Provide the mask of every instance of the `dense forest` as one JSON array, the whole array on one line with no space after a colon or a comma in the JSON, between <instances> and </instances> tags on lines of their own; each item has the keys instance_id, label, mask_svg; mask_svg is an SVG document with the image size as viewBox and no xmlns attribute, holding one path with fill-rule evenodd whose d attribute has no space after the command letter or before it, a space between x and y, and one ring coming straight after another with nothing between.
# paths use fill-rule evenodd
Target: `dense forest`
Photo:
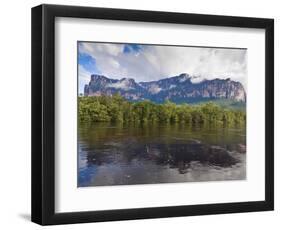
<instances>
[{"instance_id":1,"label":"dense forest","mask_svg":"<svg viewBox=\"0 0 281 230\"><path fill-rule=\"evenodd\" d=\"M79 122L108 122L141 123L153 122L164 123L177 123L200 124L212 124L235 125L244 125L246 122L246 113L243 111L224 108L212 102L208 102L203 104L197 105L182 104L178 105L168 101L162 104L157 104L150 101L132 102L127 101L120 95L117 94L113 96L98 96L84 97L82 96L78 98L79 116Z\"/></svg>"}]
</instances>

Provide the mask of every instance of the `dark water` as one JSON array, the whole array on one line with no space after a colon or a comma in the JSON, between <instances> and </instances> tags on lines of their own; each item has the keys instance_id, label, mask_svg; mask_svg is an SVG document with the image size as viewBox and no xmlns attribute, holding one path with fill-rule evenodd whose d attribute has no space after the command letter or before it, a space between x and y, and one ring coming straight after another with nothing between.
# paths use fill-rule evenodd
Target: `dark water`
<instances>
[{"instance_id":1,"label":"dark water","mask_svg":"<svg viewBox=\"0 0 281 230\"><path fill-rule=\"evenodd\" d=\"M195 127L177 124L171 125L150 124L144 125L118 125L103 123L98 123L94 124L80 124L78 136L78 187L88 186L115 185L167 183L180 182L192 182L226 180L239 180L246 179L246 133L245 128L199 127Z\"/></svg>"}]
</instances>

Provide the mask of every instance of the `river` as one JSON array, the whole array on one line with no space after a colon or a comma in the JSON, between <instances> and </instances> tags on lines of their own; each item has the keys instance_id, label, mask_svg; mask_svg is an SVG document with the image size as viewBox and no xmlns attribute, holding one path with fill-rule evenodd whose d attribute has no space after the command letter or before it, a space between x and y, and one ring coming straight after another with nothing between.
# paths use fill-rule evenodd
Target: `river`
<instances>
[{"instance_id":1,"label":"river","mask_svg":"<svg viewBox=\"0 0 281 230\"><path fill-rule=\"evenodd\" d=\"M79 124L78 137L78 187L96 186L169 183L182 182L200 182L230 180L242 180L246 179L246 131L244 127L237 127L195 126L180 124L130 124L130 125L103 123L93 123L89 124Z\"/></svg>"}]
</instances>

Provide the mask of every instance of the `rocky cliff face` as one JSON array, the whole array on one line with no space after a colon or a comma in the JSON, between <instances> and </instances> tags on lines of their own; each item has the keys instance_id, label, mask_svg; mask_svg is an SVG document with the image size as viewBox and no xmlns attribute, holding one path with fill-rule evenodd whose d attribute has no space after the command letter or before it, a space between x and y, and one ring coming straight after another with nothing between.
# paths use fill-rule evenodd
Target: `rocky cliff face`
<instances>
[{"instance_id":1,"label":"rocky cliff face","mask_svg":"<svg viewBox=\"0 0 281 230\"><path fill-rule=\"evenodd\" d=\"M134 79L130 78L123 78L119 80L108 78L102 75L93 74L89 83L90 84L84 86L84 96L90 96L111 95L118 93L127 99L133 101L150 100L154 102L161 103L167 100L177 103L181 103L188 102L186 103L197 102L212 99L228 99L242 102L246 102L246 93L243 86L240 82L233 81L229 79L221 79L205 80L197 83L197 79L187 74L183 74L174 77L162 79L158 81L144 82L136 83Z\"/></svg>"}]
</instances>

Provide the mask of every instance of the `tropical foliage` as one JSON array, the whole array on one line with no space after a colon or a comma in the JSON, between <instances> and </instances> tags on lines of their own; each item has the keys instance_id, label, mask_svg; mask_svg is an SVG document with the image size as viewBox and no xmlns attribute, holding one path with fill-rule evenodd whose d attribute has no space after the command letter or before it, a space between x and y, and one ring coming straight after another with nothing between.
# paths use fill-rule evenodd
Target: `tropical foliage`
<instances>
[{"instance_id":1,"label":"tropical foliage","mask_svg":"<svg viewBox=\"0 0 281 230\"><path fill-rule=\"evenodd\" d=\"M151 122L172 123L206 124L204 123L213 124L233 125L240 124L245 124L246 120L246 112L239 110L229 109L220 106L212 102L208 102L203 104L197 105L182 104L178 105L168 101L162 104L157 104L150 101L130 102L126 100L120 95L117 94L113 96L107 96L79 97L78 101L79 113L79 122L100 122L143 123Z\"/></svg>"}]
</instances>

